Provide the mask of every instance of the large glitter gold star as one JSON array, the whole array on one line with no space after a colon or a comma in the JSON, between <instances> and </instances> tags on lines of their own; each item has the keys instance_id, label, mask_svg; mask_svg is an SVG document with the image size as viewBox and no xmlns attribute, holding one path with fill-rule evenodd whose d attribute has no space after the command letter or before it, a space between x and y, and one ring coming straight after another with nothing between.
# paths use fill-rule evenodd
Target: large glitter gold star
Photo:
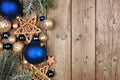
<instances>
[{"instance_id":1,"label":"large glitter gold star","mask_svg":"<svg viewBox=\"0 0 120 80\"><path fill-rule=\"evenodd\" d=\"M34 16L33 18L26 20L22 18L18 17L16 18L18 19L20 23L20 27L13 33L18 36L21 34L23 34L25 37L27 42L30 42L32 39L33 35L38 34L41 32L42 32L41 29L35 26L36 22L36 18L38 17Z\"/></svg>"}]
</instances>

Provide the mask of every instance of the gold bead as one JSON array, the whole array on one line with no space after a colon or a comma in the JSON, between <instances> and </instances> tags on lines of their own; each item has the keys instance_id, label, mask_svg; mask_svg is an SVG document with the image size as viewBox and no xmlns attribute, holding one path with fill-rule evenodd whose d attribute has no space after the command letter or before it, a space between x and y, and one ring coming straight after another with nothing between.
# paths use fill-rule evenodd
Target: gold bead
<instances>
[{"instance_id":1,"label":"gold bead","mask_svg":"<svg viewBox=\"0 0 120 80\"><path fill-rule=\"evenodd\" d=\"M14 36L10 36L8 39L9 43L13 44L16 40L16 37Z\"/></svg>"},{"instance_id":2,"label":"gold bead","mask_svg":"<svg viewBox=\"0 0 120 80\"><path fill-rule=\"evenodd\" d=\"M21 42L15 42L13 45L13 51L19 53L21 53L24 46L25 45Z\"/></svg>"},{"instance_id":3,"label":"gold bead","mask_svg":"<svg viewBox=\"0 0 120 80\"><path fill-rule=\"evenodd\" d=\"M3 43L0 42L0 50L4 49L3 48Z\"/></svg>"},{"instance_id":4,"label":"gold bead","mask_svg":"<svg viewBox=\"0 0 120 80\"><path fill-rule=\"evenodd\" d=\"M48 19L46 20L44 20L44 28L48 30L52 29L54 26L54 22L52 20Z\"/></svg>"},{"instance_id":5,"label":"gold bead","mask_svg":"<svg viewBox=\"0 0 120 80\"><path fill-rule=\"evenodd\" d=\"M49 40L48 39L47 35L42 33L42 35L41 33L39 37L40 41L46 42L45 41Z\"/></svg>"},{"instance_id":6,"label":"gold bead","mask_svg":"<svg viewBox=\"0 0 120 80\"><path fill-rule=\"evenodd\" d=\"M25 60L23 60L23 63L25 64L29 63Z\"/></svg>"},{"instance_id":7,"label":"gold bead","mask_svg":"<svg viewBox=\"0 0 120 80\"><path fill-rule=\"evenodd\" d=\"M45 43L40 43L41 46L46 46Z\"/></svg>"},{"instance_id":8,"label":"gold bead","mask_svg":"<svg viewBox=\"0 0 120 80\"><path fill-rule=\"evenodd\" d=\"M18 28L18 24L16 23L14 23L13 26L14 29Z\"/></svg>"},{"instance_id":9,"label":"gold bead","mask_svg":"<svg viewBox=\"0 0 120 80\"><path fill-rule=\"evenodd\" d=\"M3 19L1 19L0 22L0 33L4 32L8 32L11 28L11 22L7 20Z\"/></svg>"}]
</instances>

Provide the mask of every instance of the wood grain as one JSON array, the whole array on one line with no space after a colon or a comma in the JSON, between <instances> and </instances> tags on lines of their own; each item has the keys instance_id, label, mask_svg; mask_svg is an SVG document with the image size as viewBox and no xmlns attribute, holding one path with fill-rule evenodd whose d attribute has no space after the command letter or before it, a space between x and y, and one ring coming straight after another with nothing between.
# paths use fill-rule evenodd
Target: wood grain
<instances>
[{"instance_id":1,"label":"wood grain","mask_svg":"<svg viewBox=\"0 0 120 80\"><path fill-rule=\"evenodd\" d=\"M95 80L95 0L72 0L72 80Z\"/></svg>"},{"instance_id":2,"label":"wood grain","mask_svg":"<svg viewBox=\"0 0 120 80\"><path fill-rule=\"evenodd\" d=\"M97 0L96 5L96 80L120 80L120 53L119 55L120 51L120 26L119 28L120 24L120 1L118 0Z\"/></svg>"},{"instance_id":3,"label":"wood grain","mask_svg":"<svg viewBox=\"0 0 120 80\"><path fill-rule=\"evenodd\" d=\"M56 75L53 80L71 80L71 10L70 12L71 8L71 0L55 0L56 2L55 1L56 5L56 8L54 10L50 10L47 15L47 17L54 20L55 24L55 26L53 30L48 30L47 33L49 38L48 43L48 51L49 55L55 55L56 59L57 62L53 68L55 68L56 72Z\"/></svg>"}]
</instances>

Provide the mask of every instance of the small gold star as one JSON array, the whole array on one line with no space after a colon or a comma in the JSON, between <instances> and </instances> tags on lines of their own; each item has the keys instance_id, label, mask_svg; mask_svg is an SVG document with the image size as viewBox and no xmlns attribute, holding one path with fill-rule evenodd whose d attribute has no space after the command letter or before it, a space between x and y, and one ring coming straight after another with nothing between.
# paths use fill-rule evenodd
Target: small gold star
<instances>
[{"instance_id":1,"label":"small gold star","mask_svg":"<svg viewBox=\"0 0 120 80\"><path fill-rule=\"evenodd\" d=\"M42 32L40 28L36 27L35 23L36 25L36 18L38 17L34 16L33 18L26 20L22 18L18 17L16 18L19 20L20 26L17 30L16 28L16 31L13 33L18 36L21 34L23 34L25 37L27 42L30 42L32 39L33 35L40 34L38 33Z\"/></svg>"},{"instance_id":2,"label":"small gold star","mask_svg":"<svg viewBox=\"0 0 120 80\"><path fill-rule=\"evenodd\" d=\"M55 56L48 56L48 60L46 61L50 66L56 62L55 60Z\"/></svg>"}]
</instances>

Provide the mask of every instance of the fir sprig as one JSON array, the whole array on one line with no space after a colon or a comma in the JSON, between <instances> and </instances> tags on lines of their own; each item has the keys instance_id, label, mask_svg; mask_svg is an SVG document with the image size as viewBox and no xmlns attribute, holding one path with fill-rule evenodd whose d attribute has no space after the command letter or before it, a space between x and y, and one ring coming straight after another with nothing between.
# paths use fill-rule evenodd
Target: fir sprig
<instances>
[{"instance_id":1,"label":"fir sprig","mask_svg":"<svg viewBox=\"0 0 120 80\"><path fill-rule=\"evenodd\" d=\"M26 78L32 77L31 76L31 72L26 70L23 70L19 71L16 69L19 65L20 61L20 57L19 57L16 55L11 54L11 52L7 51L5 51L3 55L0 56L0 80L28 80ZM21 77L16 77L19 76Z\"/></svg>"},{"instance_id":2,"label":"fir sprig","mask_svg":"<svg viewBox=\"0 0 120 80\"><path fill-rule=\"evenodd\" d=\"M32 12L37 11L38 11L39 15L46 15L46 13L47 9L52 8L56 7L55 6L54 0L24 0L23 5L23 14L27 16L29 16Z\"/></svg>"}]
</instances>

